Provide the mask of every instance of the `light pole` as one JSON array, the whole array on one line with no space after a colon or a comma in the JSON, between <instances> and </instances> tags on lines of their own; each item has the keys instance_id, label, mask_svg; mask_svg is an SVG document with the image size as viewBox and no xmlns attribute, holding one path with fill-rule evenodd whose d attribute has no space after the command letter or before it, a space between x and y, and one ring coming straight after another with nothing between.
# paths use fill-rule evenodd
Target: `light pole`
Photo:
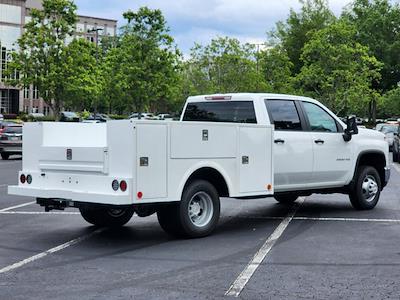
<instances>
[{"instance_id":1,"label":"light pole","mask_svg":"<svg viewBox=\"0 0 400 300\"><path fill-rule=\"evenodd\" d=\"M99 31L101 31L104 29L100 28L96 28L86 31L89 33L95 33L95 37L96 51L96 67L98 67L99 53L98 54L99 42L98 44L99 38ZM97 109L97 100L99 99L96 99L94 105L94 118L96 121Z\"/></svg>"}]
</instances>

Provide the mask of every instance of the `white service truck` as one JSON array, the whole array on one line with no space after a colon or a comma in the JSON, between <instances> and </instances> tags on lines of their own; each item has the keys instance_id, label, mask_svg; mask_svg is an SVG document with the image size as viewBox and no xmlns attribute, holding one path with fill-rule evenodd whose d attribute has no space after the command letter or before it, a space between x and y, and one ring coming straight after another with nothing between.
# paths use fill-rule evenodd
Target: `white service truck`
<instances>
[{"instance_id":1,"label":"white service truck","mask_svg":"<svg viewBox=\"0 0 400 300\"><path fill-rule=\"evenodd\" d=\"M366 129L358 129L354 118L348 118L347 125L320 103L310 98L275 94L226 94L189 97L185 105L180 122L146 121L134 120L110 121L104 124L54 123L27 123L23 130L23 168L19 175L19 186L10 186L7 191L11 194L35 197L38 203L47 210L77 207L86 221L97 226L121 226L128 222L134 213L141 217L157 213L160 225L166 232L177 236L200 237L210 234L216 227L220 213L220 197L243 198L275 197L277 201L285 204L292 203L300 196L306 196L315 193L344 193L349 195L352 205L357 209L372 209L377 204L381 191L388 182L390 174L388 145L381 133Z\"/></svg>"}]
</instances>

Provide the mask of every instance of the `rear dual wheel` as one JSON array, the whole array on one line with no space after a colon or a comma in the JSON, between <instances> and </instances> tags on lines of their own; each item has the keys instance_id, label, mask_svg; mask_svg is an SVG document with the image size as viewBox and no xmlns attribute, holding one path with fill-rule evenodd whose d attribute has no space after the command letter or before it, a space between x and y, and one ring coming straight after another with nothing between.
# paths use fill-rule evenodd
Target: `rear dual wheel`
<instances>
[{"instance_id":1,"label":"rear dual wheel","mask_svg":"<svg viewBox=\"0 0 400 300\"><path fill-rule=\"evenodd\" d=\"M169 234L178 237L193 238L197 238L206 236L213 232L217 225L220 214L220 202L218 193L214 186L208 182L203 180L196 180L192 182L185 188L181 201L176 203L170 204L160 208L157 213L160 226Z\"/></svg>"},{"instance_id":2,"label":"rear dual wheel","mask_svg":"<svg viewBox=\"0 0 400 300\"><path fill-rule=\"evenodd\" d=\"M8 160L10 155L7 153L1 153L1 156L3 160Z\"/></svg>"},{"instance_id":3,"label":"rear dual wheel","mask_svg":"<svg viewBox=\"0 0 400 300\"><path fill-rule=\"evenodd\" d=\"M132 217L134 212L133 208L117 208L113 209L105 208L96 209L84 208L80 208L80 212L82 216L87 222L96 226L103 227L120 227L126 224Z\"/></svg>"}]
</instances>

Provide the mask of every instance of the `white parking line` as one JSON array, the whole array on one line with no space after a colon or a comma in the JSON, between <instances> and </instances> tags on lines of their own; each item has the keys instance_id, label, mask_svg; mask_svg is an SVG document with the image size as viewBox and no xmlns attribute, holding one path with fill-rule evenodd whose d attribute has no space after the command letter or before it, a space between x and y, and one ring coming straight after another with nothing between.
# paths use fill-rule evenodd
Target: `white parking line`
<instances>
[{"instance_id":1,"label":"white parking line","mask_svg":"<svg viewBox=\"0 0 400 300\"><path fill-rule=\"evenodd\" d=\"M331 221L336 222L334 221L349 222L381 222L383 223L387 222L392 223L400 223L400 219L381 219L357 218L353 218L331 217L304 217L298 216L300 217L293 217L292 220L297 221L295 220L316 221ZM285 217L275 216L238 216L238 218L251 219L255 219L276 220L281 220L285 219Z\"/></svg>"},{"instance_id":2,"label":"white parking line","mask_svg":"<svg viewBox=\"0 0 400 300\"><path fill-rule=\"evenodd\" d=\"M225 296L231 296L238 297L243 289L272 248L283 233L296 213L302 203L304 202L305 198L302 197L293 207L288 214L268 238L249 263L246 267L233 283L230 287L225 294Z\"/></svg>"},{"instance_id":3,"label":"white parking line","mask_svg":"<svg viewBox=\"0 0 400 300\"><path fill-rule=\"evenodd\" d=\"M33 202L30 202L14 206L3 209L0 210L0 214L1 213L8 211L12 211L11 210L27 206L31 205L36 203L36 201L31 201Z\"/></svg>"},{"instance_id":4,"label":"white parking line","mask_svg":"<svg viewBox=\"0 0 400 300\"><path fill-rule=\"evenodd\" d=\"M95 234L100 232L105 229L98 229L88 234L69 241L61 245L55 247L48 250L35 255L23 260L8 266L1 269L0 270L0 274L8 272L12 270L14 270L27 264L42 258L48 255L62 250L68 247L72 246L89 238Z\"/></svg>"},{"instance_id":5,"label":"white parking line","mask_svg":"<svg viewBox=\"0 0 400 300\"><path fill-rule=\"evenodd\" d=\"M80 213L78 212L46 212L42 211L38 212L34 211L30 212L32 211L0 211L0 214L20 215L80 215Z\"/></svg>"}]
</instances>

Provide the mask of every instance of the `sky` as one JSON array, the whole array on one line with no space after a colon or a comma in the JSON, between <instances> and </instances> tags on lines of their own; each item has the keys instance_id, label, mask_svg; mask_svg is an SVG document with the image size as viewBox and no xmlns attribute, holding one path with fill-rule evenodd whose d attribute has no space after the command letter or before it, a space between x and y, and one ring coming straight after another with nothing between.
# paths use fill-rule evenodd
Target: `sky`
<instances>
[{"instance_id":1,"label":"sky","mask_svg":"<svg viewBox=\"0 0 400 300\"><path fill-rule=\"evenodd\" d=\"M266 32L272 30L276 22L287 18L290 8L299 10L300 6L298 0L182 0L111 0L74 0L78 7L78 14L118 20L118 26L125 24L121 14L129 9L136 10L142 6L147 6L153 9L160 9L165 17L171 33L182 52L187 55L195 42L202 44L208 44L212 38L220 36L228 36L237 38L241 41L258 44L266 41ZM330 0L329 4L334 14L339 15L343 7L349 4L352 0Z\"/></svg>"}]
</instances>

